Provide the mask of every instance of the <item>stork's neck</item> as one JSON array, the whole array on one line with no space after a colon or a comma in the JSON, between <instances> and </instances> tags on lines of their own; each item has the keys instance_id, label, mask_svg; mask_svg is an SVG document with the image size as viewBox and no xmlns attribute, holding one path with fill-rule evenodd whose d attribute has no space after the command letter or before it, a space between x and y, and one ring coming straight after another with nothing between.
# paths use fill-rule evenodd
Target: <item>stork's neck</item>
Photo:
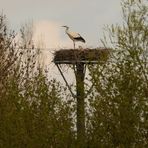
<instances>
[{"instance_id":1,"label":"stork's neck","mask_svg":"<svg viewBox=\"0 0 148 148\"><path fill-rule=\"evenodd\" d=\"M68 32L69 30L69 26L68 28L67 26L65 31Z\"/></svg>"}]
</instances>

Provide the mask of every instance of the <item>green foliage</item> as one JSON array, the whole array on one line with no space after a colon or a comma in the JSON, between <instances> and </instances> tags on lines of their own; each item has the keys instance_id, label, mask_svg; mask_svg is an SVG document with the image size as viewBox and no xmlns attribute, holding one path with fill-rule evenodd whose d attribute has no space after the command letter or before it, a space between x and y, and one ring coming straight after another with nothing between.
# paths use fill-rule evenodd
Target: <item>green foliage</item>
<instances>
[{"instance_id":1,"label":"green foliage","mask_svg":"<svg viewBox=\"0 0 148 148\"><path fill-rule=\"evenodd\" d=\"M147 147L148 145L147 139L148 133L148 67L148 54L147 56L148 48L148 26L146 17L148 13L148 9L140 1L127 1L122 4L123 10L124 23L122 27L118 26L112 26L109 30L110 39L113 46L113 52L110 57L110 58L106 64L99 65L95 68L90 67L91 74L92 80L95 84L94 92L90 99L91 109L90 121L88 131L88 138L93 148L94 147Z\"/></svg>"},{"instance_id":2,"label":"green foliage","mask_svg":"<svg viewBox=\"0 0 148 148\"><path fill-rule=\"evenodd\" d=\"M12 43L14 38L15 38L15 34L14 31L9 31L6 22L7 24L7 20L5 15L0 15L0 88L3 82L4 83L5 78L7 77L8 73L10 73L11 69L12 68L14 64L17 59L17 51L14 50L15 45Z\"/></svg>"},{"instance_id":3,"label":"green foliage","mask_svg":"<svg viewBox=\"0 0 148 148\"><path fill-rule=\"evenodd\" d=\"M1 120L0 121L1 132L0 136L1 142L1 147L51 147L49 146L58 147L69 147L72 143L71 139L74 139L74 131L72 130L73 124L71 117L71 111L70 104L67 104L66 101L62 101L61 95L64 91L55 80L51 81L47 81L45 77L41 74L40 74L30 80L27 85L28 89L22 89L18 88L17 81L14 81L14 78L7 83L7 94L3 95L3 98L1 98L0 111L1 115L0 116Z\"/></svg>"},{"instance_id":4,"label":"green foliage","mask_svg":"<svg viewBox=\"0 0 148 148\"><path fill-rule=\"evenodd\" d=\"M1 50L0 77L0 142L0 147L4 147L8 148L13 147L39 147L73 147L75 144L75 140L74 121L72 117L74 116L74 109L72 103L73 101L70 96L66 93L67 89L63 87L60 83L55 80L48 80L46 74L42 71L44 71L37 62L37 55L36 50L32 48L31 37L31 30L25 28L21 29L22 38L22 43L18 45L13 46L15 36L10 39L4 36L10 36L8 31L7 35L4 34L5 30L4 27L1 27L2 36L1 45L3 45L0 49ZM2 20L0 26L6 26L5 19L2 15L3 22ZM8 45L8 39L12 41Z\"/></svg>"},{"instance_id":5,"label":"green foliage","mask_svg":"<svg viewBox=\"0 0 148 148\"><path fill-rule=\"evenodd\" d=\"M100 62L98 65L89 67L90 76L86 81L90 80L85 90L89 95L86 100L86 143L87 147L97 148L98 147L118 147L123 148L148 147L148 63L148 22L147 18L148 14L148 9L144 0L127 0L122 2L123 18L123 26L116 25L108 28L109 44L113 50L107 62ZM35 50L32 38L33 32L31 32L32 25L28 25L22 26L21 33L21 41L19 45L14 41L15 33L10 31L9 30L6 24L6 18L2 15L0 18L0 99L0 147L29 147L38 148L42 147L65 148L75 148L77 142L75 129L76 125L75 116L76 109L75 102L67 92L67 89L54 79L50 80L39 63L39 52ZM94 88L89 90L89 83L94 84ZM104 45L107 46L107 41L104 40Z\"/></svg>"}]
</instances>

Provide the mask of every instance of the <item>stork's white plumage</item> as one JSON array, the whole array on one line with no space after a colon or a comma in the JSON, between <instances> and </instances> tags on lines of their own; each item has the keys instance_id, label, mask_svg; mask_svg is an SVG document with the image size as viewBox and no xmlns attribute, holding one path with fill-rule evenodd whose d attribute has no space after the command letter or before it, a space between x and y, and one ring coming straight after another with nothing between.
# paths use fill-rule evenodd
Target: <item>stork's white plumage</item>
<instances>
[{"instance_id":1,"label":"stork's white plumage","mask_svg":"<svg viewBox=\"0 0 148 148\"><path fill-rule=\"evenodd\" d=\"M73 42L74 46L74 50L75 48L75 42L79 42L78 41L85 43L84 37L83 39L79 33L69 31L69 27L67 26L61 26L66 28L65 33L66 31L66 33L70 38Z\"/></svg>"}]
</instances>

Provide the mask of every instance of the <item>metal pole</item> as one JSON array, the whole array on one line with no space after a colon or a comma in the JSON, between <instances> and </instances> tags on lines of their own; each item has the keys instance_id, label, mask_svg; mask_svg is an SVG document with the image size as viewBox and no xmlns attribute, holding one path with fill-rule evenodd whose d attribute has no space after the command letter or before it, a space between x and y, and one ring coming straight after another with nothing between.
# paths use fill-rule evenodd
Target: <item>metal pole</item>
<instances>
[{"instance_id":1,"label":"metal pole","mask_svg":"<svg viewBox=\"0 0 148 148\"><path fill-rule=\"evenodd\" d=\"M77 63L76 66L76 84L77 100L77 143L78 147L84 148L85 146L85 110L84 95L84 79L85 75L84 70L84 64L82 63Z\"/></svg>"},{"instance_id":2,"label":"metal pole","mask_svg":"<svg viewBox=\"0 0 148 148\"><path fill-rule=\"evenodd\" d=\"M63 78L63 79L65 82L70 92L74 99L75 97L76 99L76 96L72 91L66 79L59 66L58 65L57 63L56 65L60 73Z\"/></svg>"}]
</instances>

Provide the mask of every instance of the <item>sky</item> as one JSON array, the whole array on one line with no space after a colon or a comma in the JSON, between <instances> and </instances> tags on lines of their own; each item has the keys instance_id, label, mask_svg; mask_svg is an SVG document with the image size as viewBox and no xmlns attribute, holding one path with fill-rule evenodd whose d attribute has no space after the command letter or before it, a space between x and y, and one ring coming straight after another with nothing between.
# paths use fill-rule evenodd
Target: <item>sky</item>
<instances>
[{"instance_id":1,"label":"sky","mask_svg":"<svg viewBox=\"0 0 148 148\"><path fill-rule=\"evenodd\" d=\"M60 27L63 25L69 26L71 30L80 33L82 37L86 40L86 44L81 44L85 47L98 47L100 42L98 41L102 38L104 25L116 24L121 22L121 0L0 0L0 11L4 13L7 17L12 27L16 30L24 23L28 22L33 20L35 28L35 33L34 37L36 41L41 38L44 40L46 48L69 48L73 45L69 38L66 36L64 28Z\"/></svg>"},{"instance_id":2,"label":"sky","mask_svg":"<svg viewBox=\"0 0 148 148\"><path fill-rule=\"evenodd\" d=\"M50 74L53 76L59 77L59 73L55 65L51 62L53 58L50 52L54 52L52 50L70 48L74 47L72 42L65 33L65 29L60 26L65 25L69 26L71 31L74 31L80 33L82 37L86 40L85 44L81 43L77 43L76 46L80 45L85 48L86 47L94 48L101 47L100 40L103 36L103 29L105 25L109 25L114 24L121 23L122 18L121 11L121 0L0 0L0 11L4 13L7 17L11 27L18 32L21 25L28 22L33 21L34 25L34 36L33 38L35 42L39 42L42 40L46 49L43 53L43 58L46 66L50 63ZM70 77L66 76L71 80L71 75Z\"/></svg>"}]
</instances>

